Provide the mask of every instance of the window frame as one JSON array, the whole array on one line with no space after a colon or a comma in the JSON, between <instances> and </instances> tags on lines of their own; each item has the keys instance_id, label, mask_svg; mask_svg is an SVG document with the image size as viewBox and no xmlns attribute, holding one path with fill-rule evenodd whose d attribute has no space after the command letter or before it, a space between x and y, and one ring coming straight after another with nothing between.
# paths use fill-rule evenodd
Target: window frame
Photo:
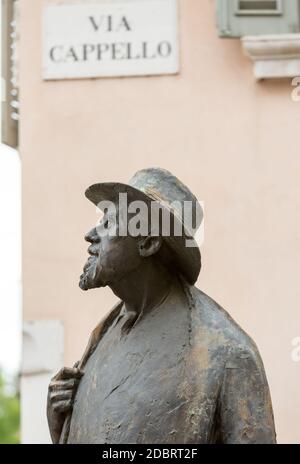
<instances>
[{"instance_id":1,"label":"window frame","mask_svg":"<svg viewBox=\"0 0 300 464\"><path fill-rule=\"evenodd\" d=\"M272 1L276 1L277 6L276 10L267 9L245 10L241 10L240 7L240 2L245 0L235 0L235 15L238 16L279 16L283 14L283 1L281 0L274 0Z\"/></svg>"}]
</instances>

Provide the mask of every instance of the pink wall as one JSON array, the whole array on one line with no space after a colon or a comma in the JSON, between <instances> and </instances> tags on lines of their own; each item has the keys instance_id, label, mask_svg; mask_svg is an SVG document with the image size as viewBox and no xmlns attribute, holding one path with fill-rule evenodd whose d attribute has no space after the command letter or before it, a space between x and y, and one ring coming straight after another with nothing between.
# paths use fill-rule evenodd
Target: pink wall
<instances>
[{"instance_id":1,"label":"pink wall","mask_svg":"<svg viewBox=\"0 0 300 464\"><path fill-rule=\"evenodd\" d=\"M300 103L291 102L291 81L267 81L255 83L251 63L243 55L239 40L222 40L217 37L214 0L180 0L180 28L181 72L176 76L43 82L41 75L41 13L44 2L40 0L21 0L20 90L21 94L21 139L20 148L23 164L23 257L24 319L62 319L66 329L65 361L69 366L80 357L92 328L116 300L109 289L82 293L78 287L78 278L86 258L86 246L82 236L96 221L95 209L83 196L85 188L95 181L128 180L135 171L143 167L158 166L165 167L181 178L205 204L205 240L202 251L203 269L198 282L199 287L223 305L255 340L263 357L271 390L279 442L300 442L300 429L298 425L300 364L291 360L292 338L300 336L299 285L299 176L300 172L299 141Z\"/></svg>"}]
</instances>

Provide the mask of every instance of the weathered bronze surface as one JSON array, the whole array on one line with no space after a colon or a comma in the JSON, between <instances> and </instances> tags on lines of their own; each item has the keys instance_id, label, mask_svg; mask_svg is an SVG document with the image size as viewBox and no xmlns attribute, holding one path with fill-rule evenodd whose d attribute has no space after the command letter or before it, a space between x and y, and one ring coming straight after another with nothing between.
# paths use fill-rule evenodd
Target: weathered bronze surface
<instances>
[{"instance_id":1,"label":"weathered bronze surface","mask_svg":"<svg viewBox=\"0 0 300 464\"><path fill-rule=\"evenodd\" d=\"M276 443L275 430L270 395L262 361L254 343L248 336L217 303L194 286L201 267L199 248L184 250L182 241L174 237L172 241L160 236L134 237L130 236L101 238L94 228L85 238L92 244L89 248L90 257L81 277L80 286L85 290L108 285L121 300L93 332L86 350L80 362L73 368L63 368L50 382L48 400L48 420L53 443L166 443ZM87 190L87 197L97 204L102 197L114 198L113 193L126 190L134 196L136 189L149 197L149 187L164 198L198 201L181 182L165 170L149 169L136 174L130 186L119 184L98 184Z\"/></svg>"}]
</instances>

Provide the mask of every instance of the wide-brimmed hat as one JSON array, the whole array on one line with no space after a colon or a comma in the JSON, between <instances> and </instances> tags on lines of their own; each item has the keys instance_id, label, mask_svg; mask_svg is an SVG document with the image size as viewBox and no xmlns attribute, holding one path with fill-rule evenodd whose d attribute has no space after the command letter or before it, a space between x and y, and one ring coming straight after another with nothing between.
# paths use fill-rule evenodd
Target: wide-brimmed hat
<instances>
[{"instance_id":1,"label":"wide-brimmed hat","mask_svg":"<svg viewBox=\"0 0 300 464\"><path fill-rule=\"evenodd\" d=\"M112 182L99 183L91 185L85 192L86 197L97 206L101 208L101 202L110 201L118 205L119 200L119 194L126 193L128 205L132 202L139 200L145 202L148 206L154 201L159 203L160 207L167 209L174 222L180 223L183 233L179 235L170 234L162 237L172 254L173 261L180 272L190 284L194 284L198 277L201 267L201 256L199 248L193 237L193 232L186 222L183 213L183 209L189 203L189 210L192 216L192 230L199 229L203 216L202 208L196 198L188 188L180 180L165 169L157 168L148 168L137 172L127 184Z\"/></svg>"}]
</instances>

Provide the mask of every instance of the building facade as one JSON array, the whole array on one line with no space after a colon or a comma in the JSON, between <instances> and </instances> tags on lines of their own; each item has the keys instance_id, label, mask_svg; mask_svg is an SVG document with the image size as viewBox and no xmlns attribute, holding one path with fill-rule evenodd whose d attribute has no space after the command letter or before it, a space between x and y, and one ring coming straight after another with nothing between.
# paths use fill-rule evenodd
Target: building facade
<instances>
[{"instance_id":1,"label":"building facade","mask_svg":"<svg viewBox=\"0 0 300 464\"><path fill-rule=\"evenodd\" d=\"M22 424L23 442L49 442L46 422L45 405L48 380L61 364L71 366L80 358L92 329L116 301L109 288L82 293L77 281L87 254L83 236L97 221L96 211L83 195L86 187L95 182L115 180L125 182L140 168L155 166L166 168L182 179L205 205L205 238L201 248L203 263L198 286L222 305L257 343L265 365L272 397L279 443L295 443L300 441L298 421L300 369L300 352L297 348L300 340L299 230L299 130L300 104L295 80L299 67L299 41L296 17L277 12L249 14L244 25L236 20L243 17L244 2L238 2L242 12L225 11L228 28L222 29L222 14L215 0L178 0L176 13L171 9L168 23L166 10L159 21L156 8L148 21L158 33L166 26L175 55L165 68L161 62L151 68L142 63L128 70L128 58L115 48L118 64L103 71L102 61L83 68L70 50L70 41L64 44L68 49L56 48L51 51L57 62L47 62L47 47L63 44L62 30L71 31L73 26L67 23L54 27L44 10L49 4L96 5L104 1L81 1L19 0L19 71L18 80L20 107L19 146L23 168L23 307L24 331L22 379ZM264 32L256 22L272 18L282 20ZM140 7L144 0L127 0L120 3L131 12ZM59 69L59 62L65 59L78 67ZM256 32L248 23L255 16ZM283 8L286 2L270 2ZM166 43L160 52L168 56ZM94 20L95 30L101 24ZM124 21L116 26L126 28ZM142 19L137 13L136 24ZM136 40L145 32L142 28ZM115 2L105 1L107 7ZM107 29L114 26L106 22Z\"/></svg>"}]
</instances>

